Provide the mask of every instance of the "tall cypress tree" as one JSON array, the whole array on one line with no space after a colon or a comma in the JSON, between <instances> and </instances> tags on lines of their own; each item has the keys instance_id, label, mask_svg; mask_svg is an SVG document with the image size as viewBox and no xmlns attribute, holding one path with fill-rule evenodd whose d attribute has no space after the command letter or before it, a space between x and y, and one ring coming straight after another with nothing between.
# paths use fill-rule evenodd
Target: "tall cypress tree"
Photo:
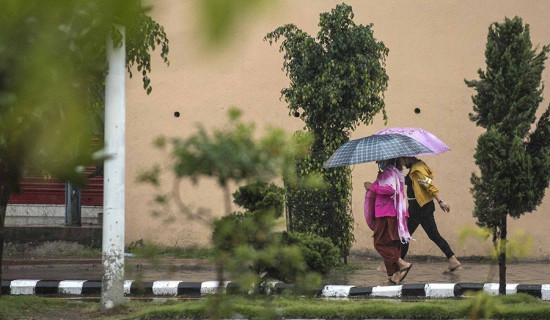
<instances>
[{"instance_id":1,"label":"tall cypress tree","mask_svg":"<svg viewBox=\"0 0 550 320\"><path fill-rule=\"evenodd\" d=\"M529 25L524 23L519 16L512 19L505 18L504 23L492 23L489 28L485 54L487 67L485 71L478 69L479 80L465 80L467 86L475 89L476 93L472 98L474 112L470 114L470 120L487 130L478 137L478 144L474 155L476 164L479 168L480 175L473 173L471 177L472 189L475 206L473 214L478 220L478 225L490 228L493 232L493 243L498 252L500 293L505 295L506 275L506 255L507 217L520 218L524 213L533 211L541 202L550 180L550 105L540 118L534 130L529 131L536 120L536 112L542 100L543 87L541 77L549 47L544 45L540 50L532 45L530 38Z\"/></svg>"}]
</instances>

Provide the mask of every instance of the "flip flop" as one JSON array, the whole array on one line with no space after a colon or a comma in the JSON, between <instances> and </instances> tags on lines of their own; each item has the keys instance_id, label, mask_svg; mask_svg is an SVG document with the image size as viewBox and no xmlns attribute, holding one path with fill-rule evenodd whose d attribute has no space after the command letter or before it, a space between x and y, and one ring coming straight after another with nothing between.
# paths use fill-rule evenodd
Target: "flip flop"
<instances>
[{"instance_id":1,"label":"flip flop","mask_svg":"<svg viewBox=\"0 0 550 320\"><path fill-rule=\"evenodd\" d=\"M405 279L409 272L413 264L411 263L408 267L401 269L400 268L400 272L406 272L400 277L399 281L400 283Z\"/></svg>"},{"instance_id":2,"label":"flip flop","mask_svg":"<svg viewBox=\"0 0 550 320\"><path fill-rule=\"evenodd\" d=\"M391 277L387 279L388 280L384 282L383 285L386 286L393 286L398 284L395 281L391 280Z\"/></svg>"}]
</instances>

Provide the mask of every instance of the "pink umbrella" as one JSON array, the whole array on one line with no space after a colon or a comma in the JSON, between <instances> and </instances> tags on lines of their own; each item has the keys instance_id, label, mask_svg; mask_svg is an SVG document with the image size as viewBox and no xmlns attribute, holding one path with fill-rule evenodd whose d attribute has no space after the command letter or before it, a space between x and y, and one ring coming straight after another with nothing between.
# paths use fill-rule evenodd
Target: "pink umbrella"
<instances>
[{"instance_id":1,"label":"pink umbrella","mask_svg":"<svg viewBox=\"0 0 550 320\"><path fill-rule=\"evenodd\" d=\"M432 151L432 152L426 154L437 154L445 152L451 150L447 145L434 135L429 132L425 130L420 128L404 127L397 127L395 128L389 128L376 132L375 135L396 134L408 136L412 138L420 143Z\"/></svg>"}]
</instances>

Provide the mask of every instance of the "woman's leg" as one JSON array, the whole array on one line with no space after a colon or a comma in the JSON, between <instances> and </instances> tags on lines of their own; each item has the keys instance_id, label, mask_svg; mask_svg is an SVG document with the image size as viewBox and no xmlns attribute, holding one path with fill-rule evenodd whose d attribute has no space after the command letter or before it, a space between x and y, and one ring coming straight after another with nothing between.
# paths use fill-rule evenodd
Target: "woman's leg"
<instances>
[{"instance_id":1,"label":"woman's leg","mask_svg":"<svg viewBox=\"0 0 550 320\"><path fill-rule=\"evenodd\" d=\"M374 245L377 252L382 256L386 270L386 274L391 277L396 271L397 273L400 269L398 262L400 255L399 244L397 244L392 241L389 242L383 241L376 242L375 240Z\"/></svg>"},{"instance_id":2,"label":"woman's leg","mask_svg":"<svg viewBox=\"0 0 550 320\"><path fill-rule=\"evenodd\" d=\"M440 234L437 227L434 217L434 211L424 212L422 219L420 223L428 236L440 249L445 255L448 259L455 255L454 254L448 243Z\"/></svg>"},{"instance_id":3,"label":"woman's leg","mask_svg":"<svg viewBox=\"0 0 550 320\"><path fill-rule=\"evenodd\" d=\"M375 221L374 234L373 238L374 242L374 246L376 250L383 258L386 269L386 275L391 276L400 270L398 263L397 263L400 257L400 246L399 241L393 241L390 234L390 230L388 218L377 218Z\"/></svg>"},{"instance_id":4,"label":"woman's leg","mask_svg":"<svg viewBox=\"0 0 550 320\"><path fill-rule=\"evenodd\" d=\"M407 221L407 226L411 237L420 224L419 215L418 209L413 205L409 204L409 217ZM409 243L406 243L401 245L401 259L404 259L408 251L409 247Z\"/></svg>"}]
</instances>

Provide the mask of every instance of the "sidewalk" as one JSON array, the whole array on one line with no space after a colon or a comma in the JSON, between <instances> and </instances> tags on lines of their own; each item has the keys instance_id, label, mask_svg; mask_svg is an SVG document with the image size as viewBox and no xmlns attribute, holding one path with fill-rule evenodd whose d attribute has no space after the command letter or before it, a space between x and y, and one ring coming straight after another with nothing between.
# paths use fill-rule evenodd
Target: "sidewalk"
<instances>
[{"instance_id":1,"label":"sidewalk","mask_svg":"<svg viewBox=\"0 0 550 320\"><path fill-rule=\"evenodd\" d=\"M4 259L3 278L8 280L23 279L75 280L100 280L102 275L101 259ZM163 259L158 267L153 266L149 260L126 258L126 279L139 279L143 281L174 280L193 282L216 280L215 269L207 260L197 259ZM407 283L487 283L498 282L498 266L487 262L479 262L463 261L463 269L454 273L443 272L447 266L446 262L441 260L429 261L410 258L413 266L405 281ZM367 286L376 286L382 283L386 278L385 274L375 269L383 263L380 259L375 259L363 256L350 256L349 262L353 265L360 265L361 269L348 272L334 272L327 277L326 283L342 285ZM550 268L548 262L508 262L507 267L507 283L532 284L541 284L550 283Z\"/></svg>"}]
</instances>

